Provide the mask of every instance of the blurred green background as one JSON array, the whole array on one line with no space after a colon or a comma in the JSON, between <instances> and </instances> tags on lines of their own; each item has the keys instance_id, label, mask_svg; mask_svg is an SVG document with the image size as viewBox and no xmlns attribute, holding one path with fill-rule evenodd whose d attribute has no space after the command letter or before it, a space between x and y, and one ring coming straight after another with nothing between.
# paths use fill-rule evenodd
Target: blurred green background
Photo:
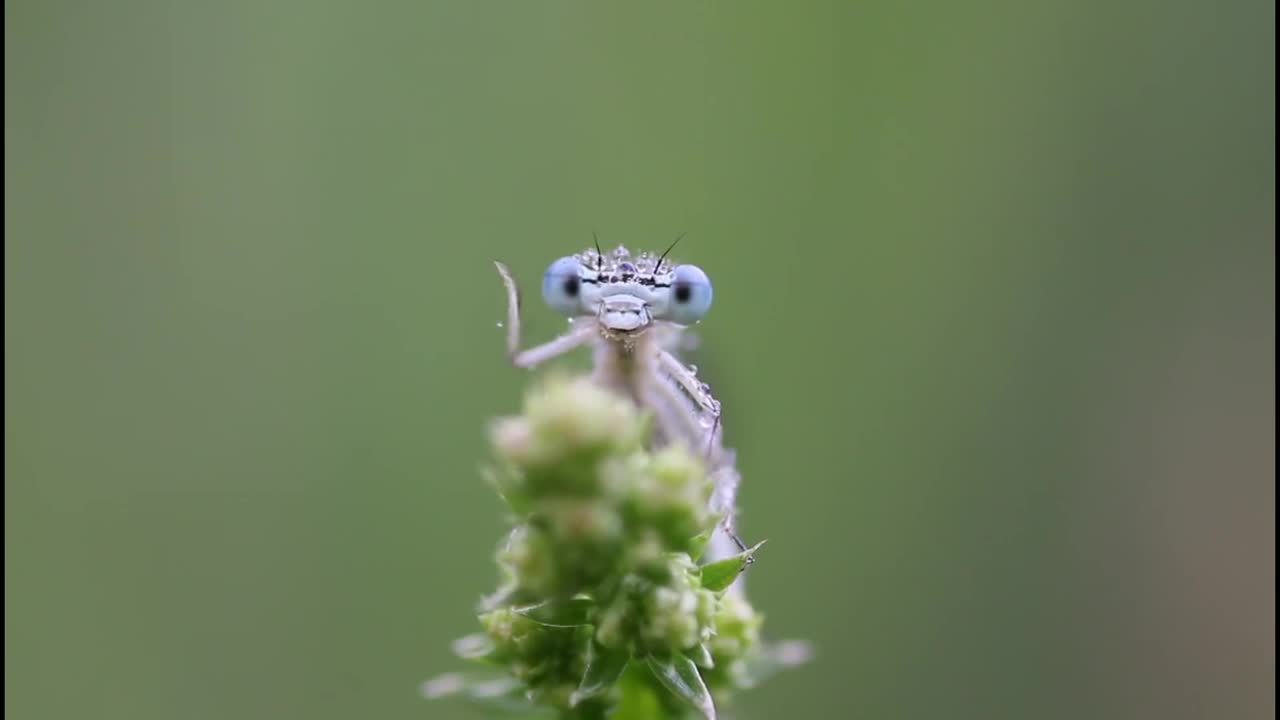
<instances>
[{"instance_id":1,"label":"blurred green background","mask_svg":"<svg viewBox=\"0 0 1280 720\"><path fill-rule=\"evenodd\" d=\"M516 410L528 378L502 359L502 292L490 260L507 260L528 289L529 340L550 338L561 326L533 289L547 263L591 241L660 250L685 231L678 258L703 266L717 286L695 359L725 404L728 439L740 449L744 535L771 540L750 580L771 636L814 639L818 661L743 697L737 718L1259 718L1274 715L1275 8L1272 2L655 2L5 2L5 709L22 718L466 718L465 709L418 698L420 681L458 666L447 643L476 627L471 605L497 581L491 555L503 527L500 504L478 476L487 418Z\"/></svg>"}]
</instances>

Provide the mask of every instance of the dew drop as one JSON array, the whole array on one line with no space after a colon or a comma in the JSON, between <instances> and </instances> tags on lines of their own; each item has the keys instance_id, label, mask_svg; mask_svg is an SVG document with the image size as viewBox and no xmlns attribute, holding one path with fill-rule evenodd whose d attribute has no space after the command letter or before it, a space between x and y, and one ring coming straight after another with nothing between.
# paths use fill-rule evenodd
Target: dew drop
<instances>
[{"instance_id":1,"label":"dew drop","mask_svg":"<svg viewBox=\"0 0 1280 720\"><path fill-rule=\"evenodd\" d=\"M504 327L504 323L502 322L497 322L496 325L498 328L502 328Z\"/></svg>"}]
</instances>

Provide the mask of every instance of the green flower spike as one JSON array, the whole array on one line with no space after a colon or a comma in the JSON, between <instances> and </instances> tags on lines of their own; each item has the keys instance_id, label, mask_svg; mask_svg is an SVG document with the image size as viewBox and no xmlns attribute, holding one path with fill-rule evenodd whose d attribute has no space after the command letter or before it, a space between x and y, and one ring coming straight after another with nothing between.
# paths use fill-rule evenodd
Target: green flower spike
<instances>
[{"instance_id":1,"label":"green flower spike","mask_svg":"<svg viewBox=\"0 0 1280 720\"><path fill-rule=\"evenodd\" d=\"M536 388L526 399L523 415L496 420L490 432L496 460L488 475L512 512L516 526L496 556L505 584L482 604L479 619L483 632L463 638L453 645L458 656L489 668L474 675L446 674L423 685L427 697L457 696L506 716L574 719L716 718L716 703L728 703L733 691L751 687L776 670L805 661L808 649L798 642L768 646L759 639L763 619L739 592L726 592L760 547L700 566L696 563L719 519L707 510L712 484L698 456L679 445L648 451L648 421L632 403L586 380L555 378Z\"/></svg>"}]
</instances>

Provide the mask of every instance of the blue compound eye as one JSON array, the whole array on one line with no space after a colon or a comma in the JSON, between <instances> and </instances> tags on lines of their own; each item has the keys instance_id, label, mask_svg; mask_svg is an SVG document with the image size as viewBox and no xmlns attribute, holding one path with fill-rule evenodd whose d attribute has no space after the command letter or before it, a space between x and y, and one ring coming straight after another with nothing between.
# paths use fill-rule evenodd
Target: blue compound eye
<instances>
[{"instance_id":1,"label":"blue compound eye","mask_svg":"<svg viewBox=\"0 0 1280 720\"><path fill-rule=\"evenodd\" d=\"M680 265L675 270L670 290L669 315L672 320L681 324L691 324L699 320L707 311L711 304L713 295L712 286L706 274L695 265Z\"/></svg>"},{"instance_id":2,"label":"blue compound eye","mask_svg":"<svg viewBox=\"0 0 1280 720\"><path fill-rule=\"evenodd\" d=\"M548 306L560 313L570 315L581 312L580 294L581 294L580 262L575 257L565 257L557 260L549 266L544 275L542 286L543 297Z\"/></svg>"}]
</instances>

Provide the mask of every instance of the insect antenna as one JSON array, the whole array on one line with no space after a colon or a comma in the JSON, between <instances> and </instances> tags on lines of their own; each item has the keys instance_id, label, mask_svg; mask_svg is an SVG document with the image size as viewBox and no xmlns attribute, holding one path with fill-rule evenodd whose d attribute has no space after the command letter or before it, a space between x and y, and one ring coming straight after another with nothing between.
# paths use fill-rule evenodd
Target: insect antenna
<instances>
[{"instance_id":1,"label":"insect antenna","mask_svg":"<svg viewBox=\"0 0 1280 720\"><path fill-rule=\"evenodd\" d=\"M681 233L660 257L652 273L656 276L659 272L663 261L668 254L687 233Z\"/></svg>"}]
</instances>

